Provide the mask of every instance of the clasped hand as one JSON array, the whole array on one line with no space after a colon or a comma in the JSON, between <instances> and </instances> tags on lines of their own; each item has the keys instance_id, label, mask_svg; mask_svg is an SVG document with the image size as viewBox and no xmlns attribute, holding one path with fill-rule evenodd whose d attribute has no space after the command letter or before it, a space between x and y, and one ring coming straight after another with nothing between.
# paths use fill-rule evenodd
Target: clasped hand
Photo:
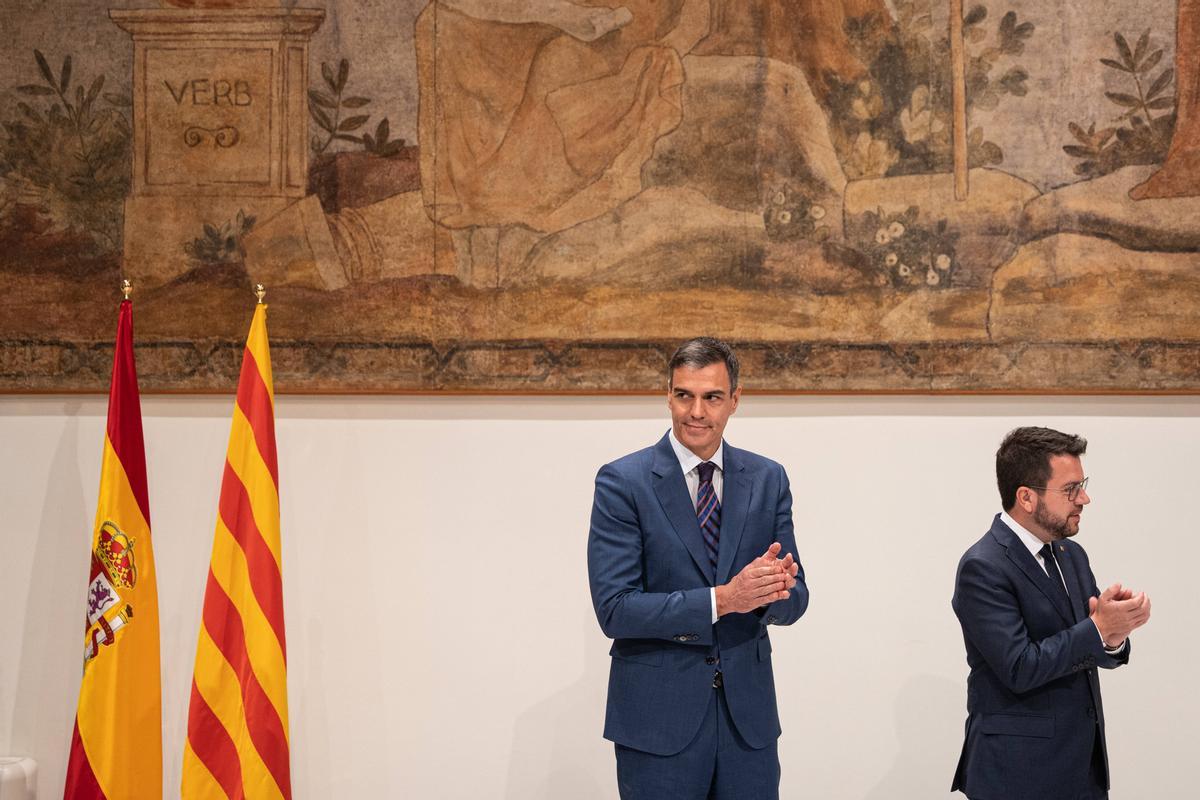
<instances>
[{"instance_id":1,"label":"clasped hand","mask_svg":"<svg viewBox=\"0 0 1200 800\"><path fill-rule=\"evenodd\" d=\"M1143 591L1136 594L1116 582L1097 597L1089 597L1089 615L1096 626L1106 647L1116 648L1121 646L1131 631L1145 624L1150 617L1151 605L1150 599Z\"/></svg>"},{"instance_id":2,"label":"clasped hand","mask_svg":"<svg viewBox=\"0 0 1200 800\"><path fill-rule=\"evenodd\" d=\"M781 558L777 557L782 546L776 541L761 555L748 564L726 584L716 587L717 607L718 616L733 612L746 613L775 601L787 598L790 590L795 586L799 565L790 553Z\"/></svg>"}]
</instances>

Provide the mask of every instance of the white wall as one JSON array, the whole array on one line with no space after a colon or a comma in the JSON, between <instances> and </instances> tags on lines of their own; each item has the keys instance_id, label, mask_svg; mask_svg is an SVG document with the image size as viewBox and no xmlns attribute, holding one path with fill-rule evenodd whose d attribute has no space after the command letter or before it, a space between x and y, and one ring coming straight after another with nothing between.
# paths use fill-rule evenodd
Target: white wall
<instances>
[{"instance_id":1,"label":"white wall","mask_svg":"<svg viewBox=\"0 0 1200 800\"><path fill-rule=\"evenodd\" d=\"M668 427L660 398L281 398L278 405L294 794L296 798L615 798L612 747L600 738L608 657L589 602L584 554L594 472L601 463L653 441ZM781 460L792 478L798 536L813 598L808 615L792 628L772 631L781 706L784 798L917 800L947 796L964 719L966 670L960 634L949 604L956 559L985 529L997 505L991 461L1000 437L1017 424L1046 424L1088 436L1089 506L1080 533L1102 585L1117 579L1153 595L1154 619L1136 638L1131 666L1103 676L1116 800L1193 798L1189 774L1200 702L1192 676L1200 654L1194 577L1198 552L1193 455L1200 449L1200 398L747 398L726 432L730 441ZM0 753L33 755L41 766L40 797L60 797L79 676L79 637L105 412L104 398L0 397ZM143 399L163 643L165 797L177 796L187 697L232 400L157 396Z\"/></svg>"}]
</instances>

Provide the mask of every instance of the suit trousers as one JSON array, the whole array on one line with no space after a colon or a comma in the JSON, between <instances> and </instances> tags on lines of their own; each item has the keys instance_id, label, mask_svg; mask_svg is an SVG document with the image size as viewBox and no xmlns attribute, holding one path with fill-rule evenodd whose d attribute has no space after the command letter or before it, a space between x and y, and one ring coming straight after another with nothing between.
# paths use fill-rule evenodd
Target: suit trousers
<instances>
[{"instance_id":1,"label":"suit trousers","mask_svg":"<svg viewBox=\"0 0 1200 800\"><path fill-rule=\"evenodd\" d=\"M620 800L778 800L780 778L777 739L762 749L751 748L739 734L729 712L723 689L712 690L709 708L695 738L679 753L669 756L660 756L636 750L619 744L615 745Z\"/></svg>"}]
</instances>

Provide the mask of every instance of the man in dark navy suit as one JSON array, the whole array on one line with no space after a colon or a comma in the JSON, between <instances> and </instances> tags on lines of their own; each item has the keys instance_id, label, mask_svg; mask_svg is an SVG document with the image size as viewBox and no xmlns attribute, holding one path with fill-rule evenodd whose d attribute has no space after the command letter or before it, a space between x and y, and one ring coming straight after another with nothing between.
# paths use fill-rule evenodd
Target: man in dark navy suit
<instances>
[{"instance_id":1,"label":"man in dark navy suit","mask_svg":"<svg viewBox=\"0 0 1200 800\"><path fill-rule=\"evenodd\" d=\"M1085 439L1046 428L1024 427L1009 432L995 456L1002 509L989 530L959 561L953 604L965 638L969 674L965 741L952 786L974 800L1102 800L1108 796L1109 779L1104 717L1097 668L1112 669L1129 662L1129 633L1149 620L1151 604L1144 592L1136 594L1117 583L1100 593L1084 549L1069 538L1077 535L1084 506L1090 502L1080 458L1087 448Z\"/></svg>"},{"instance_id":2,"label":"man in dark navy suit","mask_svg":"<svg viewBox=\"0 0 1200 800\"><path fill-rule=\"evenodd\" d=\"M725 800L729 798L778 799L780 774L777 746L780 731L772 669L769 626L793 624L807 608L808 592L796 553L789 484L784 469L777 463L723 442L723 429L740 402L737 357L724 342L701 337L682 344L669 362L667 377L672 429L656 444L602 467L597 476L588 547L589 586L600 627L613 642L604 736L615 743L619 790L623 800Z\"/></svg>"}]
</instances>

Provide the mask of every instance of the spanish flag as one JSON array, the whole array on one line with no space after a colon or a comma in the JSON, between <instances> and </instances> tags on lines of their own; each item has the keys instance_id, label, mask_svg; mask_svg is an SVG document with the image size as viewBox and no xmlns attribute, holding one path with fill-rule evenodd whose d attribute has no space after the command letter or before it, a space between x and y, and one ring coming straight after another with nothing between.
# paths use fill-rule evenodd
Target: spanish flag
<instances>
[{"instance_id":1,"label":"spanish flag","mask_svg":"<svg viewBox=\"0 0 1200 800\"><path fill-rule=\"evenodd\" d=\"M132 306L127 298L120 305L96 518L92 541L83 648L83 674L63 797L70 800L162 798L161 709L158 602L151 536L146 469L138 387L132 340Z\"/></svg>"},{"instance_id":2,"label":"spanish flag","mask_svg":"<svg viewBox=\"0 0 1200 800\"><path fill-rule=\"evenodd\" d=\"M274 431L273 390L266 321L266 307L259 299L245 347L221 489L214 544L205 594L190 702L181 791L183 800L218 798L261 800L291 797L286 682L286 654L282 592L277 462Z\"/></svg>"}]
</instances>

